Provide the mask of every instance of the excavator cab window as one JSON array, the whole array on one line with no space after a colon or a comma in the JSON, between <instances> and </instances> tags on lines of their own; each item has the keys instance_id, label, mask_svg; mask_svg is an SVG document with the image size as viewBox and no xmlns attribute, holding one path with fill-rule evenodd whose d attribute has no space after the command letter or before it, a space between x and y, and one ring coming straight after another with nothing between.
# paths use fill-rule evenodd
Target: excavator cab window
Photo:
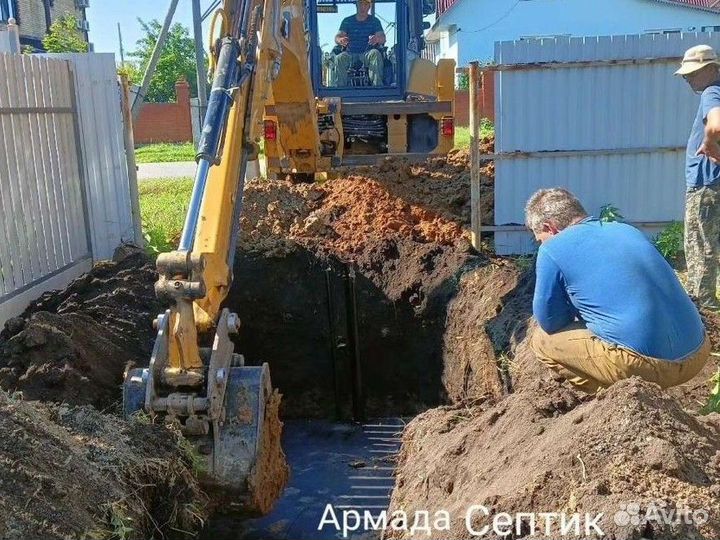
<instances>
[{"instance_id":1,"label":"excavator cab window","mask_svg":"<svg viewBox=\"0 0 720 540\"><path fill-rule=\"evenodd\" d=\"M315 0L317 17L314 31L319 46L320 82L324 88L347 89L376 88L397 88L397 70L396 53L398 38L397 26L398 0Z\"/></svg>"}]
</instances>

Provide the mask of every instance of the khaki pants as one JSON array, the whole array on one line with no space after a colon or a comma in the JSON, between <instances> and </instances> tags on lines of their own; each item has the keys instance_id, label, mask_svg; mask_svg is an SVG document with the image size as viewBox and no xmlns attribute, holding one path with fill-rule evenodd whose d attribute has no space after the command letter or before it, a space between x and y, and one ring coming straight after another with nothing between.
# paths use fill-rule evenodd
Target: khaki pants
<instances>
[{"instance_id":1,"label":"khaki pants","mask_svg":"<svg viewBox=\"0 0 720 540\"><path fill-rule=\"evenodd\" d=\"M632 376L638 376L648 381L656 383L663 388L679 385L693 378L704 366L710 355L711 345L707 336L699 350L682 362L672 362L643 356L630 350L604 342L594 335L583 324L575 323L554 334L548 334L537 326L531 340L531 347L538 359L580 389L588 393L593 393L614 383Z\"/></svg>"}]
</instances>

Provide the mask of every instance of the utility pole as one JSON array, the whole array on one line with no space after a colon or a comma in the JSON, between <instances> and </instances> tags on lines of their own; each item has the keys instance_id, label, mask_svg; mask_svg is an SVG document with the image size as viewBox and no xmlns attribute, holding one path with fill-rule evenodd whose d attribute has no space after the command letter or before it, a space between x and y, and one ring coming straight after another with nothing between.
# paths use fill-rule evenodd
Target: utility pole
<instances>
[{"instance_id":1,"label":"utility pole","mask_svg":"<svg viewBox=\"0 0 720 540\"><path fill-rule=\"evenodd\" d=\"M119 22L117 23L119 42L119 49L121 61L121 66L124 66L125 63L124 52L122 37L120 24Z\"/></svg>"},{"instance_id":2,"label":"utility pole","mask_svg":"<svg viewBox=\"0 0 720 540\"><path fill-rule=\"evenodd\" d=\"M179 0L172 0L165 18L164 23L152 53L150 60L143 76L143 80L132 105L132 115L134 120L136 120L142 106L151 80L154 74L158 61L166 40L170 25Z\"/></svg>"},{"instance_id":3,"label":"utility pole","mask_svg":"<svg viewBox=\"0 0 720 540\"><path fill-rule=\"evenodd\" d=\"M202 31L202 17L200 7L200 0L192 0L193 22L195 50L198 99L200 120L201 126L207 105L207 74L205 68L204 53Z\"/></svg>"}]
</instances>

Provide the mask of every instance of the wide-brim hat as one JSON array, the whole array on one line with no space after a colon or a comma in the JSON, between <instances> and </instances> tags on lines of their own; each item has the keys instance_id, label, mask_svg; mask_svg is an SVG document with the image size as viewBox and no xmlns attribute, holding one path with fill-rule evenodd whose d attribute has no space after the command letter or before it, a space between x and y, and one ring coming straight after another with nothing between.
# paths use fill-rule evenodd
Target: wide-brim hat
<instances>
[{"instance_id":1,"label":"wide-brim hat","mask_svg":"<svg viewBox=\"0 0 720 540\"><path fill-rule=\"evenodd\" d=\"M686 51L682 61L681 66L674 74L684 76L697 71L702 68L712 64L719 65L718 57L713 48L707 45L699 45L691 48Z\"/></svg>"}]
</instances>

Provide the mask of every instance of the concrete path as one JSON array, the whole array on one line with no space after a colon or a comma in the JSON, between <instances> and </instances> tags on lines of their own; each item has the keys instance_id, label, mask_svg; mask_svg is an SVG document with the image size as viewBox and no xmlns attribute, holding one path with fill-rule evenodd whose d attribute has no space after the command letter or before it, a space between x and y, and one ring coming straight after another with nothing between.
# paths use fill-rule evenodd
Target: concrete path
<instances>
[{"instance_id":1,"label":"concrete path","mask_svg":"<svg viewBox=\"0 0 720 540\"><path fill-rule=\"evenodd\" d=\"M186 177L194 177L196 164L193 160L186 162L150 163L144 163L138 164L138 180L143 180L159 178Z\"/></svg>"},{"instance_id":2,"label":"concrete path","mask_svg":"<svg viewBox=\"0 0 720 540\"><path fill-rule=\"evenodd\" d=\"M138 164L138 170L137 177L139 181L160 178L194 177L196 170L196 164L193 160L186 162L150 163L144 163ZM246 178L253 178L259 176L264 176L265 168L265 160L261 159L257 161L248 163L248 168Z\"/></svg>"}]
</instances>

